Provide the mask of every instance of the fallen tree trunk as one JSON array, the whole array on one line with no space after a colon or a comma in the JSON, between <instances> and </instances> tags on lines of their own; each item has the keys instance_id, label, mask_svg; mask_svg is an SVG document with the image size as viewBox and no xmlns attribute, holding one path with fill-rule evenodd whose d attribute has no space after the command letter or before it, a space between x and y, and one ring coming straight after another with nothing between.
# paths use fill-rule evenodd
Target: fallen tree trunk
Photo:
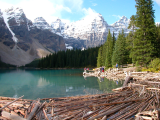
<instances>
[{"instance_id":1,"label":"fallen tree trunk","mask_svg":"<svg viewBox=\"0 0 160 120\"><path fill-rule=\"evenodd\" d=\"M2 111L2 116L8 119L13 120L26 120L26 119L16 115L14 115L5 111Z\"/></svg>"},{"instance_id":2,"label":"fallen tree trunk","mask_svg":"<svg viewBox=\"0 0 160 120\"><path fill-rule=\"evenodd\" d=\"M27 119L27 120L31 120L35 114L37 110L38 109L40 104L39 101L38 101L32 111L29 115Z\"/></svg>"},{"instance_id":3,"label":"fallen tree trunk","mask_svg":"<svg viewBox=\"0 0 160 120\"><path fill-rule=\"evenodd\" d=\"M126 87L131 79L133 78L129 76L127 76L123 84L123 87Z\"/></svg>"}]
</instances>

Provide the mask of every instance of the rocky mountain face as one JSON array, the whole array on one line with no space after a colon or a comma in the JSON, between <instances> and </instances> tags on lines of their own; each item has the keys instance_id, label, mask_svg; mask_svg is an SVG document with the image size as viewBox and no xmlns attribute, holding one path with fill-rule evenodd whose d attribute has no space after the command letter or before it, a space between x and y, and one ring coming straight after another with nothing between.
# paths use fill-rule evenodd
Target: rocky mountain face
<instances>
[{"instance_id":1,"label":"rocky mountain face","mask_svg":"<svg viewBox=\"0 0 160 120\"><path fill-rule=\"evenodd\" d=\"M86 48L89 47L95 47L100 45L104 43L106 40L109 29L111 33L115 32L115 37L117 38L119 33L123 29L125 34L128 34L131 30L127 28L130 22L131 21L124 16L118 21L111 25L107 24L107 22L106 22L101 14L98 13L93 16L89 18L85 18L81 20L68 24L62 22L61 19L57 19L56 21L52 22L50 26L46 23L44 19L41 20L38 18L36 19L34 25L42 29L48 29L54 33L55 33L61 36L65 39L65 43L68 45L65 47L71 48L71 47L80 49L84 47ZM37 20L37 19L38 19L38 23Z\"/></svg>"},{"instance_id":2,"label":"rocky mountain face","mask_svg":"<svg viewBox=\"0 0 160 120\"><path fill-rule=\"evenodd\" d=\"M65 44L63 37L58 35L54 33L49 29L47 28L45 29L38 26L38 22L43 20L42 18L36 19L36 24L31 21L27 19L22 9L18 8L14 9L15 8L12 8L8 9L3 12L0 11L0 57L2 61L11 64L17 65L19 66L24 65L32 61L37 58L44 57L52 52L66 49ZM46 23L42 25L47 27L47 23Z\"/></svg>"},{"instance_id":3,"label":"rocky mountain face","mask_svg":"<svg viewBox=\"0 0 160 120\"><path fill-rule=\"evenodd\" d=\"M109 28L112 34L114 32L115 33L115 37L117 38L120 31L121 32L123 28L125 34L128 34L131 30L132 29L128 29L128 28L130 21L129 19L124 16L120 19L120 20L111 25L108 25L108 30Z\"/></svg>"},{"instance_id":4,"label":"rocky mountain face","mask_svg":"<svg viewBox=\"0 0 160 120\"><path fill-rule=\"evenodd\" d=\"M107 24L104 20L101 14L97 14L91 18L85 18L79 21L77 21L66 26L63 33L63 36L65 36L67 41L69 41L71 39L75 39L80 41L81 44L82 42L83 47L93 47L98 46L104 43L106 39L108 31L107 28L108 25Z\"/></svg>"}]
</instances>

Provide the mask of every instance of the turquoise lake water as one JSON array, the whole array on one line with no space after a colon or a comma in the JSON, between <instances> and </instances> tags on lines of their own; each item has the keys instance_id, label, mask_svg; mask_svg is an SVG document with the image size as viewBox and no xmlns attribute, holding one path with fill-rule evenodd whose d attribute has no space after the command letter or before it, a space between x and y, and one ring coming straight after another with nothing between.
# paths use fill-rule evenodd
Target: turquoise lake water
<instances>
[{"instance_id":1,"label":"turquoise lake water","mask_svg":"<svg viewBox=\"0 0 160 120\"><path fill-rule=\"evenodd\" d=\"M63 97L74 96L92 94L100 94L106 92L110 92L115 88L122 86L122 82L115 81L109 80L105 78L89 77L84 78L82 74L84 70L80 69L76 69L58 70L24 70L18 69L16 70L0 70L0 96L10 97L14 97L16 98L21 96L24 95L23 99L31 99L44 98Z\"/></svg>"}]
</instances>

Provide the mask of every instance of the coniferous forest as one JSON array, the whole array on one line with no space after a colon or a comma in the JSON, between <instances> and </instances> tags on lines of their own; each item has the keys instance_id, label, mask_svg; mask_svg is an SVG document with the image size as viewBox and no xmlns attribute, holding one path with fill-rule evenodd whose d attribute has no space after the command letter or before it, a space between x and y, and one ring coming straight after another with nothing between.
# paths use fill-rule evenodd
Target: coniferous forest
<instances>
[{"instance_id":1,"label":"coniferous forest","mask_svg":"<svg viewBox=\"0 0 160 120\"><path fill-rule=\"evenodd\" d=\"M114 32L112 36L110 32L108 32L108 36L106 42L100 47L98 52L97 67L104 66L107 68L112 67L117 63L121 65L124 64L130 63L134 63L135 65L143 67L147 67L150 63L156 59L156 63L157 61L157 57L159 61L159 68L160 66L160 23L159 25L157 24L156 26L154 19L155 19L153 7L153 1L151 0L135 0L136 2L136 6L135 6L137 10L136 15L132 15L130 19L131 20L129 26L127 27L133 30L126 36L123 30L119 34L117 40L115 40L114 34Z\"/></svg>"},{"instance_id":2,"label":"coniferous forest","mask_svg":"<svg viewBox=\"0 0 160 120\"><path fill-rule=\"evenodd\" d=\"M7 64L1 61L1 58L0 61L0 68L6 68L15 67L17 66L13 65Z\"/></svg>"},{"instance_id":3,"label":"coniferous forest","mask_svg":"<svg viewBox=\"0 0 160 120\"><path fill-rule=\"evenodd\" d=\"M38 64L38 68L74 68L91 67L96 67L97 62L97 58L98 52L99 47L95 47L97 48L89 48L86 50L80 51L82 50L74 50L60 51L56 53L51 54L47 56L46 57L39 60Z\"/></svg>"}]
</instances>

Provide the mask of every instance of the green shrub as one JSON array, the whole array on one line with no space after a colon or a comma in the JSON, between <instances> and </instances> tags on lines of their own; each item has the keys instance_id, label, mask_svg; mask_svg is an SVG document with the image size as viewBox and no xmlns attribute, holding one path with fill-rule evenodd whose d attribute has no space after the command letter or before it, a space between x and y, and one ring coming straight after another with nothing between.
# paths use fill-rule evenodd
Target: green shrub
<instances>
[{"instance_id":1,"label":"green shrub","mask_svg":"<svg viewBox=\"0 0 160 120\"><path fill-rule=\"evenodd\" d=\"M156 58L152 60L148 66L148 68L144 67L143 69L142 67L142 71L156 72L159 72L160 70L160 59L158 58Z\"/></svg>"},{"instance_id":2,"label":"green shrub","mask_svg":"<svg viewBox=\"0 0 160 120\"><path fill-rule=\"evenodd\" d=\"M150 62L149 67L150 68L154 69L155 71L159 71L160 69L160 59L158 58L156 58Z\"/></svg>"}]
</instances>

